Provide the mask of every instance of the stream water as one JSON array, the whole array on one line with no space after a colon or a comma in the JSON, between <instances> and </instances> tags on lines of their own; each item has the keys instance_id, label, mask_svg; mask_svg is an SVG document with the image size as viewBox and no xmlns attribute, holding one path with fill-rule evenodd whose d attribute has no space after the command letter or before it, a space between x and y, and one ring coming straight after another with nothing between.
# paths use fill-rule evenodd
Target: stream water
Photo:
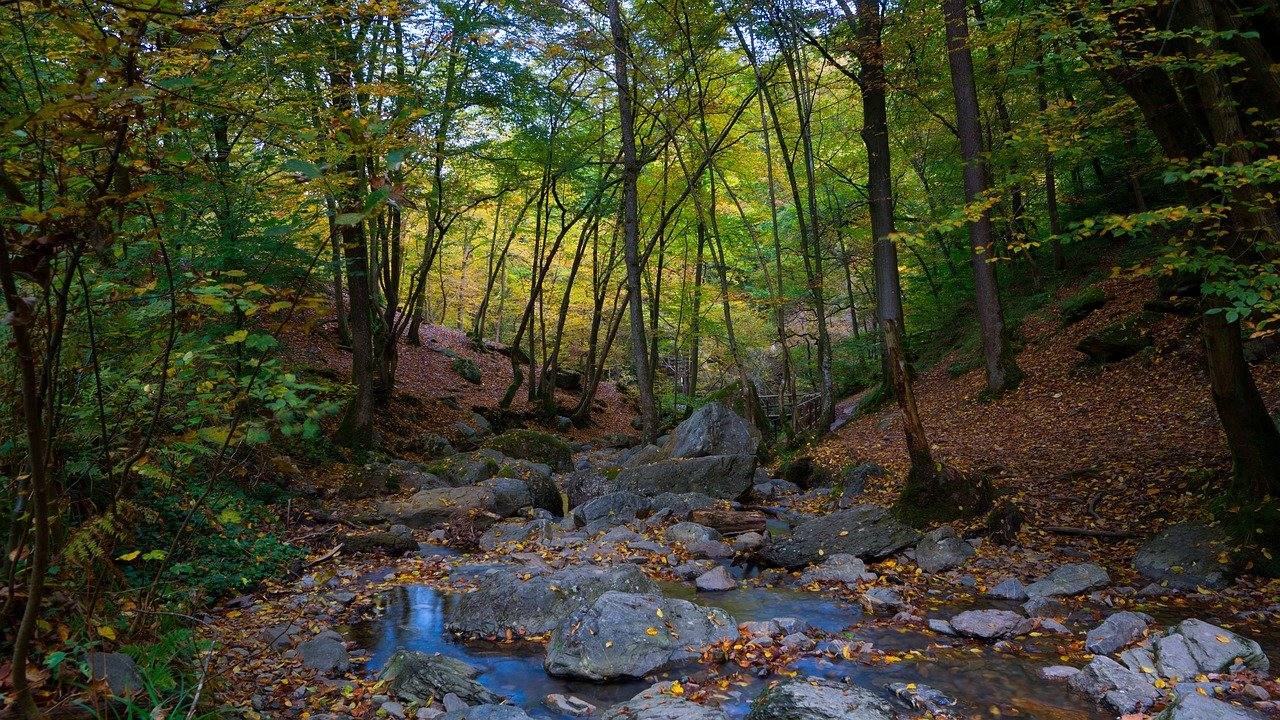
<instances>
[{"instance_id":1,"label":"stream water","mask_svg":"<svg viewBox=\"0 0 1280 720\"><path fill-rule=\"evenodd\" d=\"M834 663L820 658L806 658L794 667L800 674L843 679L887 695L886 686L895 682L927 684L957 700L956 713L972 718L991 718L1008 715L1046 720L1099 720L1110 716L1064 686L1038 679L1038 668L1057 662L1057 657L994 652L990 648L968 645L962 648L933 650L927 659L907 660L889 665L870 665L852 661ZM542 646L454 642L442 632L449 597L427 586L405 586L389 592L381 617L352 628L351 637L369 653L368 670L377 671L397 649L437 652L469 662L482 670L479 682L539 718L569 718L543 706L543 698L552 692L576 696L602 708L627 700L649 684L639 681L603 684L569 681L550 677L542 669ZM847 638L871 640L879 648L924 648L937 638L913 630L863 622L860 608L807 592L746 587L723 593L697 593L687 585L672 583L663 585L664 593L725 609L741 622L787 616L800 618L828 633L848 629ZM746 687L733 687L722 707L731 717L742 718L765 680L754 680Z\"/></svg>"}]
</instances>

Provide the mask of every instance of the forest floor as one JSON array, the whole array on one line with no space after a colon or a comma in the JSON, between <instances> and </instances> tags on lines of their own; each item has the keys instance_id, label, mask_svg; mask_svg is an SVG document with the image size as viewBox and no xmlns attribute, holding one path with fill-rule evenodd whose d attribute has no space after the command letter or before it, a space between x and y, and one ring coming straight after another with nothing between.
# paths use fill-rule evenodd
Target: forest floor
<instances>
[{"instance_id":1,"label":"forest floor","mask_svg":"<svg viewBox=\"0 0 1280 720\"><path fill-rule=\"evenodd\" d=\"M574 697L604 709L625 701L647 685L620 677L604 684L552 677L542 669L547 632L524 633L523 624L559 602L539 599L548 591L580 613L556 632L577 633L582 623L600 623L586 634L623 632L589 612L594 597L573 583L584 568L615 579L636 567L666 597L699 602L699 613L723 609L739 624L739 641L712 643L693 667L648 673L651 699L618 705L607 720L742 718L762 688L799 680L824 703L844 701L851 686L896 703L891 714L992 718L1022 716L1047 720L1097 720L1122 714L1100 707L1087 693L1041 678L1047 665L1090 665L1089 631L1119 610L1133 610L1155 618L1135 638L1148 643L1169 626L1194 617L1214 624L1218 644L1254 637L1274 659L1280 649L1280 584L1246 574L1223 588L1151 589L1132 565L1138 545L1171 523L1207 516L1203 491L1221 479L1228 463L1200 364L1200 349L1184 317L1162 316L1152 351L1103 368L1084 365L1075 345L1083 335L1139 309L1153 289L1145 280L1103 280L1109 303L1075 325L1062 328L1052 307L1022 323L1027 345L1017 359L1028 376L1017 390L992 401L980 400L981 370L951 378L944 362L919 377L920 407L939 457L956 466L995 473L997 489L1027 513L1027 523L1012 544L973 540L973 553L954 568L923 570L919 546L870 557L864 568L835 564L825 576L760 568L757 552L773 541L732 528L704 543L680 536L690 511L662 512L663 495L585 528L582 509L569 521L525 509L481 535L459 518L407 530L417 551L376 547L397 542L392 507L415 491L362 501L328 500L286 518L290 538L313 552L295 573L212 611L205 633L220 644L210 668L210 693L249 718L435 717L446 707L486 701L473 683L439 703L407 701L380 672L396 649L442 654L474 665L478 684L536 718L573 718ZM399 397L381 429L392 442L430 431L464 443L450 428L471 409L492 409L511 376L506 356L472 351L461 333L431 327L421 348L403 348ZM869 481L856 507L891 505L905 464L898 413L890 406L856 418L809 450L833 469L869 459L895 472ZM830 525L851 502L820 487L805 492L771 479L740 508L767 513L770 530L827 533L834 547L850 532ZM645 452L598 447L605 435L630 431L631 405L607 385L592 428L572 430L575 468L611 479ZM1154 681L1171 698L1189 691L1234 702L1232 709L1280 717L1280 681L1253 669L1202 673L1182 684ZM1100 565L1108 577L1088 590L1022 604L990 594L1005 581L1031 582L1085 562ZM999 640L952 636L948 621L967 610L1011 612L1021 631ZM445 623L467 624L458 599L473 591L489 593L491 607L478 611L517 618L506 629L456 637ZM660 606L617 645L642 647L677 631ZM327 343L298 344L307 361L342 373L347 356ZM442 348L471 357L484 374L478 387L458 378ZM1280 401L1280 369L1268 362L1255 370L1269 403ZM458 709L453 718L526 718L510 707L511 715ZM805 621L799 632L758 624L782 616ZM1055 526L1133 537L1063 535ZM463 465L483 467L484 456L463 453ZM1173 720L1227 716L1183 714ZM960 537L977 529L956 523ZM737 518L723 500L714 507ZM704 581L731 586L715 592Z\"/></svg>"}]
</instances>

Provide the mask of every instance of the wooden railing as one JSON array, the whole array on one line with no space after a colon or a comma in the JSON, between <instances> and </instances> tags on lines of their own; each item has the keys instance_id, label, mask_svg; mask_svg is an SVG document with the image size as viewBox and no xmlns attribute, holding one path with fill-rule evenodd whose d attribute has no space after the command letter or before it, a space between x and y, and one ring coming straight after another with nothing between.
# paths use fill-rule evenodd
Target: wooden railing
<instances>
[{"instance_id":1,"label":"wooden railing","mask_svg":"<svg viewBox=\"0 0 1280 720\"><path fill-rule=\"evenodd\" d=\"M823 413L821 393L797 393L795 404L795 413L798 428L810 429L820 422ZM792 413L792 409L788 402L790 398L779 394L759 396L761 408L765 416L776 422L789 422Z\"/></svg>"}]
</instances>

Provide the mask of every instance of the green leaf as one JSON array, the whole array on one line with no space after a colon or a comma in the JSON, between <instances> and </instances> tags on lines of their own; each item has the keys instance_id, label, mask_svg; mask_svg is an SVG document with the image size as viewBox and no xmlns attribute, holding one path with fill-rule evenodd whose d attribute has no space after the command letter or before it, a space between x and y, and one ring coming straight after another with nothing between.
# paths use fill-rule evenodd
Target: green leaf
<instances>
[{"instance_id":1,"label":"green leaf","mask_svg":"<svg viewBox=\"0 0 1280 720\"><path fill-rule=\"evenodd\" d=\"M166 551L158 549L145 553L142 557L143 560L148 561L163 560L167 555Z\"/></svg>"},{"instance_id":2,"label":"green leaf","mask_svg":"<svg viewBox=\"0 0 1280 720\"><path fill-rule=\"evenodd\" d=\"M364 213L344 213L337 216L335 223L339 226L347 227L354 226L361 222L364 217Z\"/></svg>"},{"instance_id":3,"label":"green leaf","mask_svg":"<svg viewBox=\"0 0 1280 720\"><path fill-rule=\"evenodd\" d=\"M232 508L226 508L219 513L218 517L218 521L223 524L241 524L243 521L242 517L237 511Z\"/></svg>"},{"instance_id":4,"label":"green leaf","mask_svg":"<svg viewBox=\"0 0 1280 720\"><path fill-rule=\"evenodd\" d=\"M281 166L283 170L300 174L309 179L314 179L322 175L322 171L319 166L301 159L294 158L286 161Z\"/></svg>"}]
</instances>

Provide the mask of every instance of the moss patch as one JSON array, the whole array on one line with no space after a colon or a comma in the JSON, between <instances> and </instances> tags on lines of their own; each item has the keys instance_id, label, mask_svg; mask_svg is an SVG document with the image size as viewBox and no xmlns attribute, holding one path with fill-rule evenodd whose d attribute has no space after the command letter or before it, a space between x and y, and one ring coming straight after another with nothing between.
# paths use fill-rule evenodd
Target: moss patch
<instances>
[{"instance_id":1,"label":"moss patch","mask_svg":"<svg viewBox=\"0 0 1280 720\"><path fill-rule=\"evenodd\" d=\"M483 446L492 449L512 458L532 461L545 464L558 471L566 471L572 468L572 451L568 443L559 437L550 433L534 430L519 429L508 431L488 439Z\"/></svg>"}]
</instances>

